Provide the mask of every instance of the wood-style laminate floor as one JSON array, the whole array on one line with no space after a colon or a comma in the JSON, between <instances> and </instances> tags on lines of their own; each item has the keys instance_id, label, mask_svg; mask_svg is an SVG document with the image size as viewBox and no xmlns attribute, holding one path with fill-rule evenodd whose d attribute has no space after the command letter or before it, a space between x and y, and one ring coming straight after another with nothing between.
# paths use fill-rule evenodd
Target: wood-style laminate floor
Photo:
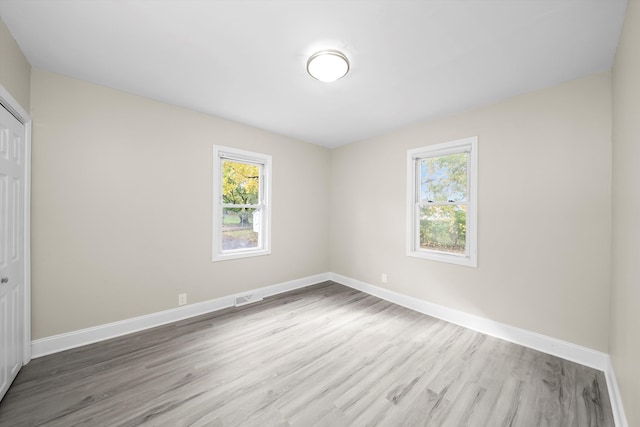
<instances>
[{"instance_id":1,"label":"wood-style laminate floor","mask_svg":"<svg viewBox=\"0 0 640 427\"><path fill-rule=\"evenodd\" d=\"M448 323L331 282L325 283L273 297L252 305L225 310L38 359L25 366L0 405L0 426L261 426L580 426L614 426L604 373Z\"/></svg>"}]
</instances>

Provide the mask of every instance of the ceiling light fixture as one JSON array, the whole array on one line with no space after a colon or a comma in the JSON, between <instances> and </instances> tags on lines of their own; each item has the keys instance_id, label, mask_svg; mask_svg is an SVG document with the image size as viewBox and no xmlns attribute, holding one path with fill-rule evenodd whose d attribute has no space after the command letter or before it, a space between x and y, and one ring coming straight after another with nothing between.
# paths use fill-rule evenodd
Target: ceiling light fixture
<instances>
[{"instance_id":1,"label":"ceiling light fixture","mask_svg":"<svg viewBox=\"0 0 640 427\"><path fill-rule=\"evenodd\" d=\"M315 53L307 60L307 72L313 77L324 82L333 82L343 77L348 73L350 66L348 59L344 54L336 50L324 50Z\"/></svg>"}]
</instances>

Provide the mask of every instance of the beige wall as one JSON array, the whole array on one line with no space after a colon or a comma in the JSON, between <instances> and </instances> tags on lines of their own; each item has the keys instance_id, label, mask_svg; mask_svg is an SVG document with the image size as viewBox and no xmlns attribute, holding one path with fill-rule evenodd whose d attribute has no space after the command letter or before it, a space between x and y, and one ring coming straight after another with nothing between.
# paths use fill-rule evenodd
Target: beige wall
<instances>
[{"instance_id":1,"label":"beige wall","mask_svg":"<svg viewBox=\"0 0 640 427\"><path fill-rule=\"evenodd\" d=\"M628 3L627 14L613 69L613 229L610 352L628 420L630 426L640 426L640 343L640 225L640 112L640 1L633 0Z\"/></svg>"},{"instance_id":2,"label":"beige wall","mask_svg":"<svg viewBox=\"0 0 640 427\"><path fill-rule=\"evenodd\" d=\"M0 19L0 83L20 104L29 113L30 105L30 75L31 67L26 59L1 18Z\"/></svg>"},{"instance_id":3,"label":"beige wall","mask_svg":"<svg viewBox=\"0 0 640 427\"><path fill-rule=\"evenodd\" d=\"M606 352L608 343L610 251L611 74L607 72L501 102L484 108L421 124L368 140L344 146L332 151L331 180L331 267L334 272L432 302ZM478 269L407 257L405 253L406 183L406 149L453 140L474 135L479 136L479 214ZM386 286L380 282L381 272L389 275Z\"/></svg>"},{"instance_id":4,"label":"beige wall","mask_svg":"<svg viewBox=\"0 0 640 427\"><path fill-rule=\"evenodd\" d=\"M186 292L190 303L201 301L328 271L328 192L329 150L250 127L35 69L32 74L33 162L32 233L33 303L33 335L35 339L176 307L178 293ZM219 144L273 155L272 255L211 263L213 144Z\"/></svg>"}]
</instances>

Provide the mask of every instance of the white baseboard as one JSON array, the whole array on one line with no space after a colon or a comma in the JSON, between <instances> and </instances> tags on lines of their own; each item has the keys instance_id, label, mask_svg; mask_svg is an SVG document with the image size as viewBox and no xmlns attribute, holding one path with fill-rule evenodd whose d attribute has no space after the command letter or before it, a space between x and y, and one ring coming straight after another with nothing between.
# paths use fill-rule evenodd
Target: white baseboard
<instances>
[{"instance_id":1,"label":"white baseboard","mask_svg":"<svg viewBox=\"0 0 640 427\"><path fill-rule=\"evenodd\" d=\"M628 427L616 378L609 354L575 344L505 324L435 304L376 286L335 273L330 273L330 280L419 312L492 336L587 366L604 372L616 427Z\"/></svg>"},{"instance_id":2,"label":"white baseboard","mask_svg":"<svg viewBox=\"0 0 640 427\"><path fill-rule=\"evenodd\" d=\"M616 378L609 355L592 349L460 311L379 287L335 273L324 273L253 290L138 317L31 341L32 358L35 358L132 333L233 306L236 296L251 294L264 298L330 280L419 312L498 338L553 355L603 371L605 375L616 427L628 427Z\"/></svg>"},{"instance_id":3,"label":"white baseboard","mask_svg":"<svg viewBox=\"0 0 640 427\"><path fill-rule=\"evenodd\" d=\"M624 410L621 396L616 377L610 356L607 357L606 369L604 370L613 413L614 416L615 426L620 427L628 427L628 424Z\"/></svg>"},{"instance_id":4,"label":"white baseboard","mask_svg":"<svg viewBox=\"0 0 640 427\"><path fill-rule=\"evenodd\" d=\"M235 294L210 300L124 320L66 333L32 341L31 348L32 358L35 358L105 340L151 328L173 322L234 306ZM330 272L311 276L240 293L236 296L250 294L258 295L263 298L308 286L329 280Z\"/></svg>"},{"instance_id":5,"label":"white baseboard","mask_svg":"<svg viewBox=\"0 0 640 427\"><path fill-rule=\"evenodd\" d=\"M331 280L344 285L422 313L486 334L498 338L553 355L587 366L604 371L607 365L608 355L604 353L585 347L540 334L453 309L372 285L361 281L337 274L331 273Z\"/></svg>"},{"instance_id":6,"label":"white baseboard","mask_svg":"<svg viewBox=\"0 0 640 427\"><path fill-rule=\"evenodd\" d=\"M616 427L628 427L616 378L611 360L608 354L568 342L498 322L449 308L372 285L358 280L334 273L330 273L330 280L419 312L492 336L587 366L604 372Z\"/></svg>"}]
</instances>

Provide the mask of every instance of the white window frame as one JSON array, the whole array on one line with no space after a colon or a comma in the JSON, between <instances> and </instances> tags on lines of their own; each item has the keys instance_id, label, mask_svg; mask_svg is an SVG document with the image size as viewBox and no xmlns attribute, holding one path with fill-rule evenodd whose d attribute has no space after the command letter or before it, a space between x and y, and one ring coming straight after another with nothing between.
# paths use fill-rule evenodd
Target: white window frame
<instances>
[{"instance_id":1,"label":"white window frame","mask_svg":"<svg viewBox=\"0 0 640 427\"><path fill-rule=\"evenodd\" d=\"M475 136L448 142L407 150L407 256L473 267L477 267L477 198L478 154L478 137ZM419 211L420 203L419 195L420 185L420 175L418 165L420 159L454 154L468 151L467 182L466 248L466 254L460 254L421 248L419 241L420 237L419 233L420 227Z\"/></svg>"},{"instance_id":2,"label":"white window frame","mask_svg":"<svg viewBox=\"0 0 640 427\"><path fill-rule=\"evenodd\" d=\"M219 261L266 255L271 254L271 178L272 156L218 145L213 145L213 224L212 261ZM261 165L259 200L257 205L260 209L260 245L256 248L239 249L222 251L222 223L223 209L230 206L223 203L222 190L222 160L232 160L244 163L252 163ZM233 205L241 208L246 205ZM255 204L249 207L256 207Z\"/></svg>"}]
</instances>

